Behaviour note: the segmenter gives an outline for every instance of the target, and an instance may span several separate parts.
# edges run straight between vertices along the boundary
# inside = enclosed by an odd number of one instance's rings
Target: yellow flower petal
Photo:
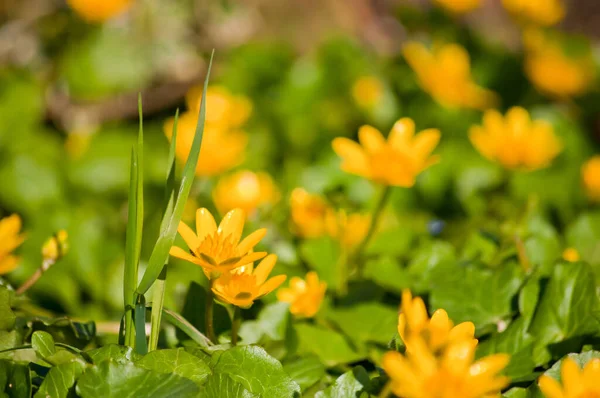
[[[273,277],[268,280],[263,284],[262,285],[259,290],[258,296],[261,297],[268,294],[276,289],[281,285],[284,283],[288,276],[284,275],[279,275]]]
[[[230,236],[233,244],[236,245],[239,243],[242,234],[245,221],[245,215],[242,209],[233,209],[226,214],[219,225],[218,230],[219,233],[226,237]]]
[[[358,133],[360,142],[367,152],[371,154],[375,153],[385,146],[385,140],[383,136],[380,131],[373,127],[368,125],[365,125],[360,128]]]
[[[192,251],[195,253],[200,243],[200,241],[196,235],[188,225],[183,222],[180,222],[177,231],[181,235],[185,242]]]
[[[211,235],[217,230],[217,226],[214,218],[210,212],[205,208],[201,208],[196,211],[196,233],[199,240],[203,240],[206,236]]]
[[[169,254],[172,256],[200,265],[201,261],[196,257],[190,254],[186,251],[176,246],[172,246],[169,252]]]
[[[259,264],[256,268],[253,273],[255,275],[257,284],[260,285],[264,284],[275,265],[277,260],[277,255],[271,254],[264,258]]]
[[[0,275],[3,275],[9,273],[13,271],[18,267],[20,259],[19,258],[15,256],[10,255],[3,258],[0,258]]]
[[[548,376],[542,375],[539,379],[538,384],[541,390],[546,398],[567,398],[563,393],[561,386],[556,380]]]
[[[238,251],[241,253],[247,253],[251,250],[266,236],[267,230],[264,228],[257,230],[249,235],[240,242],[238,246]]]

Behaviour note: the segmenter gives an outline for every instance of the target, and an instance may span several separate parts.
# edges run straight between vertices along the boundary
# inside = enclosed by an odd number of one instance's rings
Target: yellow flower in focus
[[[232,210],[225,215],[218,227],[211,213],[205,208],[197,209],[196,218],[196,233],[186,224],[181,221],[178,227],[178,231],[189,248],[189,252],[173,245],[170,251],[170,255],[200,265],[209,279],[215,279],[223,273],[260,259],[266,256],[267,252],[251,252],[254,248],[266,234],[266,229],[259,229],[240,241],[246,217],[243,210],[239,209]]]
[[[583,184],[587,195],[592,201],[600,202],[600,155],[596,155],[589,159],[582,167],[581,172]]]
[[[376,106],[380,101],[383,95],[384,89],[382,82],[377,78],[373,76],[363,76],[354,83],[352,89],[352,93],[354,100],[359,107],[366,109],[370,109]]]
[[[506,354],[495,354],[474,361],[476,342],[472,340],[462,340],[453,342],[447,345],[440,356],[434,354],[421,336],[416,335],[409,338],[407,345],[411,349],[404,355],[394,351],[386,353],[383,358],[383,367],[390,378],[392,390],[397,396],[405,398],[437,398],[441,397],[480,398],[498,393],[510,383],[507,377],[498,375],[508,364],[510,357]]]
[[[237,272],[223,273],[214,283],[212,289],[216,296],[221,302],[228,303],[241,308],[247,308],[251,307],[254,301],[273,291],[281,285],[286,279],[286,275],[279,275],[269,279],[268,278],[277,260],[277,256],[272,254],[263,259],[255,269],[250,265],[246,267],[243,272]]]
[[[427,345],[428,349],[435,353],[441,350],[449,344],[459,341],[470,341],[476,345],[478,340],[474,338],[475,328],[473,322],[464,322],[455,326],[445,310],[441,309],[436,310],[430,320],[423,300],[419,297],[413,298],[410,290],[404,290],[402,294],[401,311],[398,321],[398,332],[400,336],[405,343],[407,350],[411,349],[407,342],[411,341],[411,337],[415,335],[421,336]]]
[[[589,398],[600,397],[600,359],[596,358],[592,359],[584,365],[583,371],[581,370],[576,362],[572,359],[568,357],[562,361],[561,368],[561,378],[562,385],[556,380],[543,374],[539,379],[538,383],[539,387],[546,398]]]
[[[262,172],[256,173],[247,170],[243,170],[221,178],[214,189],[212,195],[216,206],[222,214],[234,208],[240,208],[245,211],[247,215],[252,214],[259,206],[275,203],[279,197],[279,193],[271,177],[266,173]]]
[[[237,128],[243,125],[248,119],[252,112],[252,104],[248,98],[231,94],[226,88],[219,86],[211,86],[207,88],[206,103],[206,117],[205,122],[209,125],[215,125],[222,128]],[[200,108],[203,86],[199,85],[190,89],[186,96],[186,102],[188,111],[198,115]]]
[[[326,233],[325,216],[328,209],[327,203],[320,197],[309,193],[302,188],[295,188],[292,192],[290,197],[291,215],[294,233],[305,238],[314,238],[322,236]]]
[[[309,318],[315,316],[319,309],[324,299],[327,286],[326,282],[320,282],[316,272],[312,271],[307,273],[306,280],[296,277],[291,278],[289,288],[282,288],[277,293],[278,301],[290,303],[290,312],[294,315]]]
[[[217,175],[234,167],[241,163],[244,159],[244,154],[248,140],[246,133],[240,130],[230,131],[208,125],[205,125],[203,138],[198,163],[196,169],[196,175],[201,176],[212,176]],[[191,112],[187,112],[179,117],[178,126],[176,148],[176,156],[182,163],[187,160],[192,145],[196,130],[196,126],[198,118],[196,113]],[[164,126],[164,131],[166,136],[170,140],[172,136],[174,119],[170,118],[166,122]]]
[[[44,261],[48,261],[55,262],[61,258],[66,255],[69,249],[68,234],[66,230],[60,230],[53,236],[46,240],[46,241],[42,247],[42,254]]]
[[[516,18],[525,22],[528,22],[544,26],[550,26],[556,24],[564,18],[565,14],[565,9],[562,0],[502,0],[504,8]]]
[[[435,4],[436,3],[447,10],[455,14],[463,14],[472,11],[477,8],[481,5],[481,0],[435,0]]]
[[[567,261],[572,262],[576,262],[580,260],[580,256],[578,251],[574,248],[570,247],[564,250],[562,254],[562,258]]]
[[[14,214],[0,220],[0,275],[6,274],[16,269],[19,263],[19,258],[11,254],[11,252],[21,245],[25,238],[20,232],[22,224],[21,219],[18,215]]]
[[[555,157],[561,152],[562,146],[554,133],[552,125],[542,120],[531,120],[528,112],[522,107],[513,107],[507,112],[505,118],[497,110],[489,110],[484,113],[482,126],[472,126],[469,132],[469,137],[474,147],[486,158],[499,163],[507,169],[519,169],[529,171],[540,169],[548,166]]]
[[[578,55],[567,54],[559,42],[546,37],[541,31],[533,30],[528,30],[523,37],[526,49],[525,64],[525,72],[529,79],[539,91],[548,95],[561,98],[575,96],[582,94],[592,86],[595,79],[595,66],[591,51],[585,51]]]
[[[71,8],[85,20],[96,23],[105,21],[126,11],[134,1],[131,0],[67,0],[67,2]]]
[[[408,118],[403,118],[396,122],[389,135],[387,141],[378,130],[370,126],[364,126],[359,129],[359,144],[347,138],[334,138],[332,145],[334,150],[343,160],[341,167],[344,171],[361,176],[381,184],[405,187],[411,187],[415,184],[417,176],[425,169],[438,162],[439,156],[430,156],[440,140],[440,132],[436,129],[428,129],[416,134],[414,122]]]
[[[434,47],[433,51],[428,50],[422,43],[410,42],[403,47],[403,53],[409,65],[416,74],[421,88],[428,93],[440,104],[450,107],[459,107],[479,109],[487,109],[492,107],[499,101],[496,94],[475,84],[471,75],[469,55],[464,48],[456,44],[450,44]]]
[[[327,233],[333,238],[339,241],[342,246],[347,248],[351,248],[363,241],[367,233],[371,223],[371,216],[368,214],[361,214],[357,213],[351,214],[347,214],[345,210],[337,210],[329,209],[326,214],[325,218]]]

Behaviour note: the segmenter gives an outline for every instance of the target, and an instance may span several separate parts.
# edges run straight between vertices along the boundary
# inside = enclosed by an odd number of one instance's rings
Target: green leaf
[[[16,317],[11,308],[10,301],[11,299],[9,290],[4,286],[0,286],[0,331],[4,330],[8,331],[14,328]]]
[[[548,361],[552,356],[558,357],[579,345],[575,339],[598,332],[600,324],[596,317],[591,316],[598,311],[599,306],[594,277],[589,265],[582,263],[563,263],[557,264],[554,268],[551,278],[543,292],[539,305],[528,331],[534,336],[536,344],[534,350],[536,364],[540,365]],[[565,341],[570,340],[575,346],[550,346],[549,345]]]
[[[56,349],[52,335],[44,331],[35,331],[32,336],[31,341],[33,349],[43,358],[47,358],[51,356],[56,353]]]
[[[358,366],[340,376],[332,385],[325,390],[317,393],[314,398],[336,398],[359,397],[367,397],[370,395],[363,390],[370,388],[370,380],[368,375],[364,368]]]
[[[138,294],[144,294],[152,285],[159,275],[169,256],[169,251],[173,244],[177,232],[177,228],[183,214],[184,208],[188,198],[199,157],[204,128],[206,108],[206,95],[212,62],[212,55],[211,55],[203,90],[199,116],[195,136],[185,165],[177,198],[173,211],[169,217],[169,222],[164,224],[168,228],[162,230],[152,252],[145,272],[137,289]]]
[[[326,373],[326,368],[316,356],[309,355],[304,357],[298,358],[292,361],[289,361],[283,364],[284,371],[298,384],[303,391],[312,386],[324,377]]]
[[[513,297],[517,292],[523,279],[523,274],[518,263],[507,263],[494,270],[480,268],[474,264],[465,265],[453,264],[446,264],[442,267],[438,267],[433,282],[431,292],[431,304],[434,309],[442,308],[446,310],[450,318],[457,323],[468,321],[472,321],[478,329],[489,327],[496,328],[501,322],[505,322],[512,314],[511,302]]]
[[[204,386],[200,393],[199,397],[204,398],[224,397],[231,398],[261,398],[261,396],[257,394],[253,394],[244,388],[244,386],[240,383],[235,381],[226,374],[218,373],[209,378],[208,382]]]
[[[58,398],[65,398],[71,394],[76,381],[83,372],[84,370],[84,365],[79,362],[70,362],[51,367],[34,398],[43,398],[47,397]]]
[[[193,326],[193,325],[180,315],[163,307],[163,315],[166,321],[170,323],[176,327],[200,346],[204,348],[208,347],[210,344],[210,340]]]
[[[330,367],[342,364],[354,362],[365,358],[367,353],[358,352],[349,345],[344,336],[331,330],[303,323],[295,325],[295,329],[299,340],[299,345],[298,349],[299,353],[311,353],[317,356],[326,366]]]
[[[181,347],[176,349],[157,350],[149,353],[136,363],[137,366],[161,373],[171,373],[191,380],[199,386],[203,384],[211,373],[211,371],[207,364],[194,355],[188,353]]]
[[[87,352],[87,354],[91,357],[93,361],[97,364],[103,361],[111,359],[118,362],[128,363],[134,361],[138,360],[142,357],[136,353],[131,347],[122,346],[114,344],[109,344],[104,346]]]
[[[502,395],[502,397],[507,398],[528,398],[529,396],[528,390],[524,388],[518,387],[514,387],[509,390]]]
[[[365,277],[371,280],[382,287],[397,293],[401,293],[403,289],[408,288],[410,285],[411,280],[408,274],[395,258],[388,256],[383,256],[381,257],[367,262],[364,273]]]
[[[195,383],[190,380],[174,374],[161,373],[145,369],[130,363],[122,363],[109,359],[96,366],[89,368],[82,374],[77,383],[76,388],[77,394],[83,397],[121,398],[150,397],[197,397],[199,390]]]
[[[385,345],[390,341],[397,329],[398,317],[398,310],[375,302],[361,304],[351,307],[343,307],[329,313],[328,318],[336,324],[346,335],[350,337],[353,343],[362,343],[373,342]]]
[[[377,254],[395,256],[401,256],[406,255],[411,247],[412,242],[414,238],[414,232],[410,229],[403,226],[395,229],[384,231],[376,235],[366,248],[366,253],[369,255]]]
[[[226,351],[221,352],[214,355],[211,362],[211,367],[215,375],[216,374],[228,375],[232,380],[241,384],[245,389],[254,394],[265,397],[290,397],[299,396],[300,388],[285,372],[282,366],[278,361],[267,354],[265,350],[257,346],[238,346]]]
[[[567,242],[569,246],[575,248],[579,253],[582,259],[590,263],[594,268],[595,273],[600,276],[600,210],[595,212],[585,213],[580,216],[576,220],[567,230],[566,235]]]
[[[550,377],[556,380],[561,381],[561,375],[560,371],[563,363],[566,358],[570,358],[572,360],[577,364],[580,369],[583,369],[585,365],[591,360],[600,358],[600,351],[590,351],[586,351],[582,353],[571,353],[562,358],[561,360],[554,363],[552,367],[543,374]]]
[[[431,278],[438,266],[445,264],[456,264],[456,256],[454,247],[449,243],[441,241],[434,241],[432,242],[427,242],[419,247],[412,256],[411,260],[407,268],[407,272],[412,282],[413,289],[413,293],[421,293],[428,292],[431,287]]]
[[[329,237],[323,237],[319,238],[305,240],[300,243],[299,249],[303,259],[307,262],[309,267],[317,272],[321,280],[327,283],[329,288],[333,290],[338,290],[339,282],[338,262],[340,258],[340,251],[339,244],[333,239]]]
[[[29,368],[25,365],[20,364],[2,359],[0,362],[0,391],[4,392],[3,397],[25,398],[31,396],[31,376]]]

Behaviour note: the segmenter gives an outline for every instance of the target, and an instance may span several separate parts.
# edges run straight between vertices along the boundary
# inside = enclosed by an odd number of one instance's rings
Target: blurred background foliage
[[[489,266],[499,256],[515,230],[526,231],[524,243],[531,261],[548,271],[566,246],[573,246],[600,274],[600,211],[585,197],[580,176],[581,165],[597,151],[600,134],[600,93],[594,81],[577,97],[557,98],[538,92],[526,77],[521,27],[493,0],[466,17],[455,17],[426,2],[346,0],[287,2],[260,1],[137,0],[125,12],[103,23],[91,22],[59,0],[1,0],[0,5],[0,214],[18,213],[23,217],[27,239],[20,249],[23,265],[7,277],[18,286],[41,264],[40,245],[61,227],[69,231],[71,251],[37,283],[30,293],[47,309],[85,319],[117,321],[122,313],[122,276],[130,152],[137,135],[137,93],[141,91],[144,103],[146,204],[144,242],[153,242],[158,230],[168,146],[162,125],[178,108],[185,111],[184,95],[203,78],[208,51],[217,49],[212,83],[251,100],[253,112],[243,128],[250,138],[244,160],[237,168],[268,172],[274,179],[281,200],[252,215],[249,225],[269,228],[269,234],[262,244],[279,255],[278,274],[303,275],[311,267],[335,289],[337,280],[328,268],[337,255],[328,237],[299,243],[289,229],[289,193],[297,186],[322,196],[337,207],[361,212],[373,206],[375,189],[363,179],[343,173],[329,143],[336,136],[355,137],[358,126],[369,123],[386,133],[399,117],[413,117],[419,130],[432,127],[441,129],[440,163],[423,173],[414,190],[395,189],[378,238],[372,241],[366,275],[395,296],[406,286],[425,294],[444,276],[440,269],[430,275],[437,262],[479,259]],[[498,93],[503,111],[518,104],[529,109],[533,117],[551,121],[565,148],[550,168],[530,173],[513,173],[506,180],[504,171],[479,155],[467,139],[468,127],[481,122],[481,111],[441,106],[423,91],[400,51],[408,38],[433,42],[457,42],[468,50],[475,82]],[[597,50],[594,13],[580,10],[594,6],[595,1],[580,1],[562,24],[563,44],[571,52]],[[174,260],[169,273],[166,307],[182,309],[190,280],[205,284],[199,268]],[[194,204],[215,210],[211,194],[218,177],[198,177],[192,193]],[[472,318],[478,327],[489,327],[492,320],[458,316],[442,293],[430,297],[434,306],[442,302],[457,322]],[[520,277],[510,274],[498,277],[511,281],[507,290],[518,285]],[[488,274],[472,275],[474,287]],[[142,259],[147,259],[152,247],[142,247]],[[493,195],[506,188],[507,196]],[[343,311],[335,314],[343,324]],[[508,308],[495,315],[507,316]]]

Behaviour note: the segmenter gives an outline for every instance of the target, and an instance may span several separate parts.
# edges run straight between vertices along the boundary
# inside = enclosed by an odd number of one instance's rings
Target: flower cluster
[[[260,172],[256,173],[248,170],[241,170],[228,175],[221,177],[212,193],[214,203],[221,214],[224,214],[229,211],[236,208],[241,208],[249,216],[256,212],[257,208],[267,205],[273,205],[279,198],[279,192],[272,178],[266,172]]]
[[[439,310],[429,319],[423,300],[419,298],[413,299],[409,291],[404,291],[402,299],[402,312],[400,316],[398,329],[407,349],[405,355],[395,351],[386,353],[383,359],[383,366],[390,379],[392,391],[400,397],[409,398],[459,397],[477,398],[491,394],[497,394],[510,383],[508,378],[499,374],[508,364],[509,356],[505,354],[496,354],[475,360],[475,351],[478,343],[474,336],[474,327],[472,323],[467,322],[454,326],[444,310]]]

